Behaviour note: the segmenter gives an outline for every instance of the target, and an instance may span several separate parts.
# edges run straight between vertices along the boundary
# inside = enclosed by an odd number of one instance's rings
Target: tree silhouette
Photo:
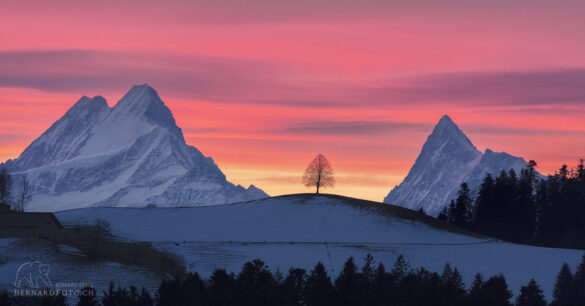
[[[574,280],[576,288],[577,296],[577,301],[579,305],[585,305],[585,255],[584,255],[580,264],[577,269],[574,276]]]
[[[0,169],[0,204],[9,205],[10,194],[11,188],[11,180],[10,176],[6,170],[7,169]]]
[[[334,285],[338,293],[338,298],[335,304],[338,305],[348,305],[346,306],[360,305],[366,298],[360,273],[358,273],[358,269],[354,262],[353,256],[348,259],[345,263],[344,266],[337,279],[335,280]]]
[[[325,268],[321,262],[318,262],[314,269],[310,273],[307,279],[305,286],[303,297],[304,303],[308,306],[333,305],[333,299],[335,295],[335,289],[332,284],[330,278],[327,274]]]
[[[96,295],[96,291],[93,287],[89,286],[85,286],[82,290],[81,293],[83,294],[78,295],[78,301],[77,306],[96,306],[100,305],[99,299],[98,299]]]
[[[483,291],[482,290],[484,283],[484,282],[483,278],[481,274],[477,273],[467,294],[467,304],[470,305],[479,305],[485,300]]]
[[[547,304],[544,298],[542,291],[534,279],[531,279],[527,286],[523,286],[521,289],[521,294],[517,297],[516,306],[546,306]]]
[[[554,300],[552,301],[551,305],[555,306],[570,305],[575,305],[574,302],[576,299],[576,295],[574,289],[574,282],[573,275],[569,266],[566,262],[562,267],[557,277],[553,292],[553,296]]]
[[[453,206],[453,210],[451,211],[451,215],[452,223],[465,228],[469,227],[473,220],[473,207],[472,203],[473,201],[470,196],[471,191],[466,183],[462,183],[459,191],[458,192],[458,196]]]
[[[17,211],[24,212],[25,210],[25,202],[29,200],[30,200],[29,185],[28,180],[25,175],[24,177],[23,175],[22,180],[22,181],[19,192],[19,201]]]
[[[513,294],[508,290],[508,286],[503,275],[499,274],[501,275],[491,277],[490,279],[483,284],[482,289],[484,300],[481,305],[500,305],[505,306],[512,305],[509,301]]]
[[[334,173],[333,169],[328,161],[323,154],[318,154],[316,158],[309,164],[303,176],[303,184],[308,187],[312,186],[316,186],[316,194],[319,194],[319,188],[331,187],[335,185]]]

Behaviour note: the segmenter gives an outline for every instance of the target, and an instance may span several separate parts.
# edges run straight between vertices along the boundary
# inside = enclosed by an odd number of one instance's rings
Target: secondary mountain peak
[[[497,174],[502,170],[513,169],[517,171],[526,166],[526,162],[521,158],[504,153],[497,153],[488,149],[482,154],[448,115],[444,115],[439,121],[423,146],[421,151],[410,171],[402,183],[390,191],[384,202],[399,205],[413,209],[423,208],[429,214],[436,215],[456,194],[461,182],[467,182],[471,189],[477,189],[486,173]]]
[[[105,99],[101,96],[96,96],[92,98],[87,96],[83,96],[66,112],[69,114],[75,113],[76,114],[82,112],[92,112],[101,111],[109,109],[108,105]]]

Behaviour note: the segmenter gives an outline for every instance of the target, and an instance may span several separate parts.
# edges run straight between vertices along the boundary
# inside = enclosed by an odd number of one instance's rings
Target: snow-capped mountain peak
[[[91,206],[144,206],[151,204],[162,206],[183,206],[221,204],[268,197],[264,192],[252,185],[249,189],[231,184],[210,157],[205,156],[195,148],[186,144],[181,129],[177,126],[172,113],[152,87],[145,84],[135,86],[111,109],[103,97],[83,97],[44,133],[38,138],[15,160],[4,165],[17,175],[27,175],[31,186],[32,202],[29,206],[31,210],[55,210]]]
[[[105,99],[101,96],[96,96],[92,98],[87,96],[83,96],[68,110],[67,114],[70,114],[70,116],[79,116],[83,112],[99,112],[105,110],[109,108]]]
[[[471,189],[477,189],[488,172],[496,176],[502,170],[514,169],[517,171],[526,166],[526,162],[521,158],[515,157],[506,153],[496,153],[489,149],[483,154],[475,147],[469,139],[448,116],[444,115],[439,121],[423,146],[421,151],[410,171],[402,183],[391,190],[384,202],[402,206],[413,209],[423,208],[429,214],[436,215],[455,196],[462,182],[467,182]]]
[[[432,133],[429,137],[429,140],[435,140],[441,142],[448,140],[452,141],[456,144],[466,147],[476,149],[471,142],[467,137],[452,120],[448,115],[443,115],[435,127]]]
[[[129,92],[117,103],[113,109],[112,114],[115,117],[134,116],[138,117],[143,116],[148,119],[151,123],[170,128],[176,128],[176,123],[171,112],[161,99],[156,91],[151,87],[146,84],[133,86]]]

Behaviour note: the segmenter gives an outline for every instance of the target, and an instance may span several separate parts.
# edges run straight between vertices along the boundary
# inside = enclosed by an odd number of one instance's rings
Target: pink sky
[[[231,181],[245,185],[253,183],[272,195],[309,191],[299,183],[304,168],[319,151],[325,154],[336,169],[338,185],[329,192],[380,201],[406,174],[430,131],[443,114],[449,114],[480,150],[489,148],[536,160],[542,173],[552,173],[564,163],[572,165],[585,155],[585,21],[582,1],[322,1],[260,1],[113,1],[3,1],[0,5],[0,161],[15,157],[58,118],[82,95],[103,95],[112,106],[134,84],[147,83],[155,88],[174,114],[189,144],[212,156]]]

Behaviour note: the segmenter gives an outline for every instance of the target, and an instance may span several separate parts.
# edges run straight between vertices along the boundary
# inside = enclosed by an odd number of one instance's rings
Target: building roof
[[[53,221],[50,223],[56,224],[58,228],[63,228],[62,224],[58,220],[53,213],[35,212],[0,212],[0,228],[37,228],[48,222],[46,221]]]

